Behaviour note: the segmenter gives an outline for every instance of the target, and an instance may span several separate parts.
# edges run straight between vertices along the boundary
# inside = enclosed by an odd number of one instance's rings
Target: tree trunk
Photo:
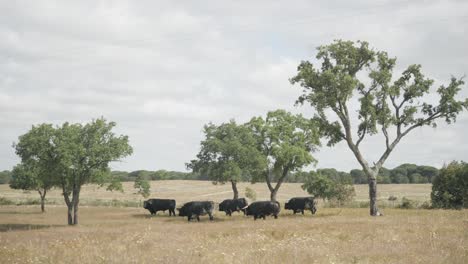
[[[45,197],[43,196],[41,196],[41,212],[44,213],[45,211]]]
[[[68,211],[67,210],[68,220],[68,225],[73,225],[73,215],[72,217],[73,205],[71,204],[69,205],[67,205]]]
[[[233,193],[233,199],[238,199],[239,197],[239,193],[237,187],[237,182],[233,180],[231,180],[231,182]]]
[[[275,202],[276,201],[277,191],[278,191],[275,187],[275,189],[271,191],[270,198],[271,201]]]
[[[44,213],[45,211],[45,201],[46,191],[45,188],[43,192],[40,191],[42,190],[38,190],[39,194],[40,194],[41,202],[41,212]]]
[[[370,211],[370,215],[373,216],[377,216],[381,215],[378,209],[377,204],[377,184],[376,175],[371,175],[368,180],[369,190]]]
[[[78,220],[79,202],[79,196],[80,188],[78,187],[73,190],[73,225],[77,225],[78,224]]]

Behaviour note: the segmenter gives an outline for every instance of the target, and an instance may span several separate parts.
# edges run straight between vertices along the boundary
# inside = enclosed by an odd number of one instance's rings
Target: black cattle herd
[[[238,199],[226,199],[219,204],[219,211],[224,211],[226,215],[231,216],[233,212],[242,212],[248,216],[253,216],[254,220],[261,218],[265,219],[268,216],[272,216],[276,219],[280,211],[280,204],[276,201],[257,201],[249,204],[245,198],[240,198]],[[195,218],[200,222],[200,216],[208,215],[210,220],[213,220],[213,212],[215,208],[215,203],[212,201],[192,201],[184,204],[181,208],[177,208],[180,216],[187,217],[188,221]],[[313,197],[293,197],[285,205],[285,210],[292,210],[294,214],[301,212],[303,215],[305,210],[310,210],[313,215],[316,211],[316,202]],[[176,201],[172,199],[150,199],[144,202],[143,207],[149,211],[154,216],[158,211],[169,211],[169,216],[174,215],[175,217]]]

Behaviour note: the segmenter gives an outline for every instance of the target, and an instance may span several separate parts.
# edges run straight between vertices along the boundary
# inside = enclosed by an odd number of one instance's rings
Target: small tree
[[[340,207],[344,203],[351,201],[355,195],[355,191],[352,185],[342,181],[338,179],[333,179],[318,172],[311,171],[306,179],[306,182],[301,187],[314,197],[324,199],[322,200],[336,201]]]
[[[134,188],[138,190],[137,193],[142,195],[145,199],[146,198],[150,196],[150,185],[148,180],[143,177],[144,176],[139,175],[135,180],[134,184]]]
[[[395,202],[398,198],[395,196],[391,195],[391,197],[390,195],[388,199],[391,203],[392,201],[392,207],[394,207],[394,204]]]
[[[246,187],[245,190],[245,197],[249,198],[252,201],[256,201],[257,197],[257,195],[255,191],[251,188],[250,187]]]
[[[112,180],[108,165],[112,162],[131,154],[133,149],[128,145],[128,136],[117,136],[111,131],[116,124],[101,118],[84,125],[64,123],[61,127],[54,128],[46,124],[34,127],[27,133],[19,137],[19,142],[14,145],[16,152],[21,158],[28,176],[35,175],[38,179],[42,177],[55,186],[61,188],[67,208],[68,225],[78,225],[78,218],[79,200],[81,188],[84,184],[95,183],[102,185]],[[49,133],[38,133],[39,128],[46,130]]]
[[[218,126],[210,123],[204,127],[205,138],[201,143],[201,149],[196,159],[185,165],[194,172],[208,176],[209,179],[213,181],[213,184],[230,182],[233,192],[233,198],[236,199],[240,196],[237,187],[237,183],[241,180],[244,175],[249,175],[262,168],[263,161],[261,157],[261,153],[256,149],[256,142],[250,130],[243,125],[237,125],[233,119],[229,123],[225,123]]]
[[[300,115],[294,115],[284,110],[275,110],[267,113],[266,119],[259,117],[255,117],[246,125],[252,130],[257,142],[257,147],[263,156],[265,167],[261,174],[256,174],[252,181],[261,180],[265,180],[270,191],[270,195],[271,201],[276,201],[276,196],[279,189],[290,173],[297,171],[306,166],[317,161],[310,155],[319,145],[319,134],[317,128],[314,123]],[[276,186],[272,185],[276,180]]]
[[[375,216],[379,215],[377,204],[377,177],[380,170],[391,153],[397,145],[405,136],[416,128],[426,126],[436,126],[436,121],[442,119],[449,124],[455,122],[458,115],[468,107],[468,99],[460,101],[455,98],[464,83],[462,79],[452,77],[448,86],[440,86],[437,90],[439,97],[438,102],[431,102],[428,95],[434,81],[427,78],[422,74],[420,65],[411,65],[394,81],[392,75],[396,62],[396,58],[391,58],[385,51],[376,51],[370,48],[367,42],[356,42],[338,40],[329,45],[320,46],[316,57],[320,64],[319,68],[309,61],[302,61],[298,67],[298,74],[291,79],[292,84],[297,83],[303,88],[303,94],[298,98],[297,103],[303,104],[308,103],[316,110],[314,118],[320,126],[320,131],[328,140],[328,146],[332,146],[341,141],[345,141],[361,166],[368,179],[370,204],[370,215]],[[369,163],[361,150],[360,145],[366,136],[377,134],[380,131],[384,137],[385,148],[380,157],[376,162]],[[356,111],[350,111],[349,104],[355,94],[359,102],[359,109],[355,118],[351,115]],[[367,75],[370,80],[368,86],[362,77]],[[352,120],[358,120],[358,124],[353,127]],[[357,128],[357,133],[352,132]]]
[[[464,162],[456,162],[454,161],[441,169],[439,174],[433,179],[431,198],[433,207],[438,208],[444,208],[455,209],[468,208],[468,164]]]
[[[55,135],[55,129],[49,124],[42,124],[37,126],[33,126],[29,132],[19,137],[19,141],[17,144],[13,144],[16,153],[21,159],[21,163],[14,167],[12,174],[12,179],[9,186],[14,189],[35,190],[39,193],[41,201],[41,211],[45,213],[45,198],[47,193],[56,183],[55,166],[57,163],[57,158],[53,142]]]

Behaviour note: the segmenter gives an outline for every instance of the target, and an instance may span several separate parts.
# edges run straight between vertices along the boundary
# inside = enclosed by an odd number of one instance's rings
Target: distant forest
[[[378,183],[387,184],[393,183],[397,184],[416,183],[431,183],[435,177],[439,174],[439,169],[429,166],[420,166],[413,164],[403,164],[393,169],[382,168],[377,179]],[[148,180],[208,180],[207,177],[196,173],[161,170],[153,171],[143,170],[131,171],[133,172],[117,171],[111,171],[112,175],[117,176],[122,182],[134,181],[139,176]],[[342,182],[357,184],[366,184],[367,180],[366,176],[362,170],[354,169],[349,172],[344,172],[331,168],[317,169],[317,172]],[[288,178],[287,182],[304,182],[311,172],[298,172],[293,174]],[[7,184],[11,178],[11,172],[7,170],[0,172],[0,184]],[[242,181],[250,181],[250,177],[247,174]]]

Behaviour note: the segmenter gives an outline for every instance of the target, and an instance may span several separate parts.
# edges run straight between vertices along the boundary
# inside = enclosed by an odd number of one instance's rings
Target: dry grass
[[[203,216],[201,222],[187,222],[185,218],[168,216],[161,213],[152,218],[143,208],[82,207],[80,213],[80,226],[66,227],[66,208],[60,205],[49,205],[47,213],[41,214],[37,206],[0,206],[0,263],[468,263],[468,211],[428,210],[409,210],[387,209],[384,217],[368,217],[368,209],[340,209],[320,208],[315,217],[308,214],[294,216],[284,210],[278,219],[256,220],[235,214],[231,219],[218,212],[213,223]],[[215,186],[205,182],[171,181],[153,183],[153,190],[157,190],[158,197],[176,197],[179,204],[192,199],[208,199],[217,201],[230,196],[229,186]],[[392,186],[387,191],[394,195],[408,193],[407,197],[427,199],[430,185]],[[93,190],[94,186],[86,186],[82,199],[141,199],[130,192],[119,194]],[[304,194],[298,184],[287,184],[281,190],[280,201],[292,196]],[[26,194],[0,186],[0,193],[13,199],[17,199]],[[259,199],[266,199],[268,194],[262,183],[254,186]],[[367,197],[364,190],[367,186],[362,186],[363,200]],[[60,198],[59,193],[52,193],[51,197]],[[383,184],[380,188],[381,193],[386,190]],[[416,187],[414,192],[406,187]],[[358,188],[358,199],[362,197]]]
[[[214,185],[208,181],[193,181],[176,180],[172,181],[151,181],[151,197],[168,198],[176,199],[178,204],[181,204],[193,200],[211,200],[219,202],[227,198],[232,198],[232,190],[230,184],[220,185]],[[100,188],[95,185],[85,185],[81,193],[80,202],[83,205],[89,204],[93,205],[95,201],[110,201],[114,200],[139,202],[144,200],[141,195],[135,193],[133,186],[133,182],[123,182],[124,193],[105,191],[105,188]],[[396,196],[400,199],[404,196],[410,199],[420,201],[425,201],[430,200],[431,184],[382,184],[378,186],[378,198],[383,201],[386,201],[390,195]],[[29,199],[38,199],[39,195],[33,191],[26,193],[20,190],[12,190],[6,185],[0,185],[0,196],[16,201],[23,201]],[[286,183],[281,186],[277,198],[282,203],[294,196],[307,196],[308,194],[302,190],[300,183]],[[242,197],[244,195],[246,186],[252,188],[257,194],[257,200],[269,200],[269,191],[265,183],[252,184],[246,183],[240,183],[238,187]],[[368,185],[355,185],[356,195],[356,201],[368,201]],[[60,190],[52,190],[47,195],[48,202],[54,204],[64,204],[63,197]]]

